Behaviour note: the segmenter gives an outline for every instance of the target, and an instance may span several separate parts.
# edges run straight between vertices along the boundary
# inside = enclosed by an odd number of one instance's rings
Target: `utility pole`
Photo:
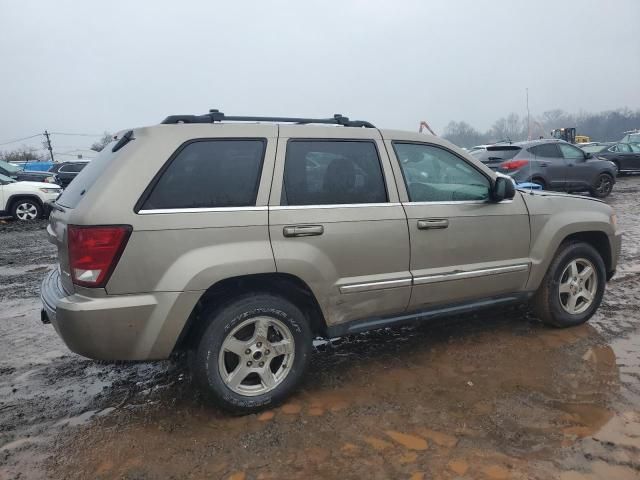
[[[527,122],[528,136],[528,140],[531,140],[530,120],[529,101],[528,88],[526,88],[526,96],[527,116]]]
[[[55,161],[54,158],[52,147],[50,139],[50,135],[48,131],[46,129],[44,132],[45,138],[46,136],[47,147],[49,151],[51,160],[53,162]]]

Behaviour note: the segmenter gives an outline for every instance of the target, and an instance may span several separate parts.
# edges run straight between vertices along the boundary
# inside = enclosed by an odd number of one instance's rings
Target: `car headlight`
[[[39,190],[44,193],[47,194],[53,194],[61,192],[61,189],[59,188],[40,188]]]

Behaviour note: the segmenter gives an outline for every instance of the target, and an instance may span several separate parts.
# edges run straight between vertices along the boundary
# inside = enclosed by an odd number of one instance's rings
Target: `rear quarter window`
[[[119,154],[111,151],[113,141],[101,151],[98,156],[86,165],[64,191],[56,201],[56,203],[64,207],[71,208],[75,208],[89,189],[93,186],[96,181],[106,170],[108,166]]]
[[[149,187],[148,192],[143,196],[141,210],[236,207],[255,206],[266,145],[266,139],[204,139],[192,141],[180,147]]]

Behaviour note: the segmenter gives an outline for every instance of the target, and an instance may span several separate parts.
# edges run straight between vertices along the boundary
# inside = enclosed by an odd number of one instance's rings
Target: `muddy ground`
[[[621,178],[608,202],[615,207],[626,234],[618,274],[608,286],[603,305],[589,324],[562,331],[541,326],[523,307],[488,311],[479,315],[360,335],[318,346],[303,388],[284,406],[258,415],[230,417],[205,404],[192,385],[182,358],[158,363],[108,364],[87,360],[69,352],[50,327],[39,323],[38,281],[55,260],[55,251],[45,240],[44,221],[29,225],[0,223],[0,478],[130,479],[195,478],[262,479],[274,478],[407,479],[631,479],[640,478],[640,222],[640,177]]]

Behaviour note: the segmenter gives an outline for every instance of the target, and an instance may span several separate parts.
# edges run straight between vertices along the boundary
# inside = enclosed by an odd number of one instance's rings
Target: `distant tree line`
[[[0,151],[0,160],[8,162],[15,162],[36,161],[48,159],[48,152],[42,152],[38,150],[33,147],[22,147],[12,150],[4,151]]]
[[[496,120],[488,131],[482,133],[466,122],[451,121],[444,129],[443,137],[461,147],[470,147],[504,140],[517,141],[542,137],[548,138],[552,129],[566,127],[575,127],[577,135],[588,135],[592,141],[617,141],[623,137],[623,132],[640,127],[640,110],[633,111],[625,108],[613,111],[607,111],[593,114],[589,113],[570,114],[559,109],[547,111],[537,118],[532,115],[528,126],[526,116],[522,117],[515,113]]]

